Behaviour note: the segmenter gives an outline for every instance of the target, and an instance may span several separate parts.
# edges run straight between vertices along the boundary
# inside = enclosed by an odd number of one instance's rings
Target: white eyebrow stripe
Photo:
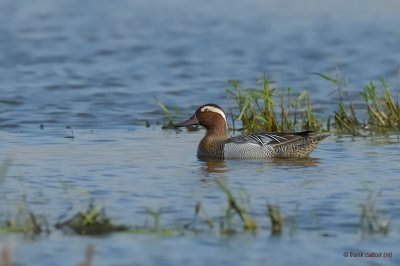
[[[226,122],[226,117],[224,113],[221,109],[211,106],[203,106],[205,107],[201,108],[201,112],[203,112],[207,110],[212,112],[220,114],[224,119]]]

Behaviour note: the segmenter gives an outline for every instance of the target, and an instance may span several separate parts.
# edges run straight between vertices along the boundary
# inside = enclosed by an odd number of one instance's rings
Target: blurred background
[[[163,115],[152,97],[157,96],[168,106],[191,110],[200,104],[211,102],[226,106],[225,88],[229,79],[241,80],[243,87],[256,87],[258,78],[265,73],[281,87],[290,87],[294,90],[308,89],[316,106],[323,106],[322,111],[331,114],[334,109],[329,107],[329,98],[334,86],[311,73],[318,72],[335,76],[338,68],[342,76],[348,80],[350,85],[359,91],[371,80],[386,79],[392,87],[398,87],[396,70],[400,62],[400,15],[400,2],[393,0],[376,1],[372,0],[330,1],[307,0],[303,1],[287,0],[278,1],[266,0],[233,1],[131,0],[108,1],[102,0],[40,0],[34,1],[0,0],[0,128],[13,130],[38,125],[100,128],[144,125],[144,121],[154,122]]]

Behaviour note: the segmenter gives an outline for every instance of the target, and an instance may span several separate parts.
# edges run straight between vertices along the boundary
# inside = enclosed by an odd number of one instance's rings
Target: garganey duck
[[[175,125],[177,127],[183,127],[200,124],[205,127],[207,131],[205,137],[200,141],[197,152],[197,156],[201,158],[215,158],[248,159],[271,158],[296,158],[305,157],[309,155],[323,139],[329,135],[317,135],[309,134],[313,131],[292,132],[286,133],[264,132],[238,136],[228,138],[228,129],[226,116],[222,108],[215,104],[207,104],[199,107],[191,118]]]

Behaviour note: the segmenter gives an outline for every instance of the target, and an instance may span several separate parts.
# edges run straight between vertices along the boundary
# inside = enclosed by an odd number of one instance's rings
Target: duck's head
[[[222,108],[215,104],[206,104],[201,106],[200,106],[192,117],[175,125],[177,127],[182,127],[199,124],[203,126],[208,130],[221,129],[227,130],[227,123],[226,116]]]

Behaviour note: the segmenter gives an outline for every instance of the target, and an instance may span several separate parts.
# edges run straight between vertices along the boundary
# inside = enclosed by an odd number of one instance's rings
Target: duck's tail
[[[330,135],[321,134],[317,134],[319,135],[308,135],[302,138],[300,138],[296,139],[289,143],[285,143],[284,145],[278,145],[275,149],[277,153],[277,157],[285,158],[289,158],[298,157],[298,158],[307,156],[319,145],[321,141],[328,137]]]

